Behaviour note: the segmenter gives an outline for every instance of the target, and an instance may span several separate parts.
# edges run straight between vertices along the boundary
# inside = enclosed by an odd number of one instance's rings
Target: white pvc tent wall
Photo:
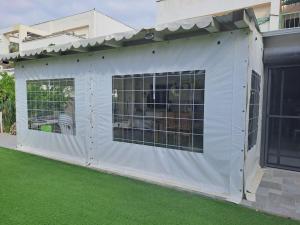
[[[249,46],[250,40],[249,29],[230,31],[177,40],[82,54],[18,62],[16,66],[16,83],[18,146],[20,150],[91,167],[164,184],[215,195],[234,202],[240,202],[243,195],[243,175],[247,133],[246,128],[247,82],[249,75]],[[196,153],[156,147],[116,142],[113,141],[112,126],[112,76],[119,75],[181,71],[186,70],[205,70],[205,101],[204,124],[204,153]],[[72,136],[29,130],[27,121],[26,80],[47,79],[56,78],[75,78],[75,101],[76,135]]]
[[[249,58],[248,77],[247,106],[247,110],[249,110],[249,106],[251,94],[251,78],[252,70],[258,73],[261,77],[261,81],[260,88],[261,86],[259,105],[260,103],[259,112],[259,118],[257,140],[256,145],[246,152],[245,163],[245,184],[244,191],[247,199],[251,201],[255,201],[256,191],[261,180],[263,175],[263,172],[260,166],[261,145],[262,129],[262,107],[263,97],[264,89],[263,91],[264,83],[264,75],[263,54],[264,48],[263,43],[262,36],[256,29],[252,29],[252,31],[249,35]],[[246,120],[249,121],[249,111],[247,114]],[[248,122],[246,124],[248,131]],[[248,146],[248,143],[245,144]]]

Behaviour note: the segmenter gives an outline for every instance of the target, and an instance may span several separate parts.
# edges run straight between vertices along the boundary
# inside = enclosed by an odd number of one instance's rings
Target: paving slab
[[[8,148],[12,149],[16,149],[17,145],[17,139],[15,135],[12,135],[4,133],[0,133],[0,147]]]
[[[266,168],[264,175],[256,193],[256,202],[243,201],[243,204],[249,207],[249,206],[257,210],[263,211],[278,215],[292,218],[300,220],[300,188],[299,184],[300,178],[300,172],[298,172],[283,170],[270,168]]]

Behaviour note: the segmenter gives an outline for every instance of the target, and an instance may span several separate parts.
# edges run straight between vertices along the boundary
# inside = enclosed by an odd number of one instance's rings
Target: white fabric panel
[[[17,133],[18,148],[24,151],[28,151],[38,153],[46,156],[70,161],[82,164],[86,164],[87,160],[88,142],[87,135],[90,130],[88,126],[89,122],[87,115],[89,99],[86,77],[88,76],[88,71],[81,69],[80,64],[70,57],[65,57],[63,61],[59,58],[53,58],[44,60],[24,62],[17,65],[15,74],[16,78],[16,94],[17,116],[17,125],[18,135]],[[76,136],[42,132],[28,129],[27,99],[26,86],[26,80],[49,79],[57,79],[60,78],[75,78],[75,108]]]
[[[247,74],[247,52],[248,36],[242,31],[235,32],[211,35],[164,43],[135,47],[96,54],[93,58],[93,73],[97,83],[94,90],[96,111],[95,116],[96,125],[94,133],[95,140],[94,159],[93,166],[99,168],[168,184],[183,186],[187,188],[219,196],[238,203],[242,197],[242,187],[243,183],[242,174],[244,155],[241,151],[244,147],[245,118],[242,109],[245,104],[246,96],[245,85]],[[204,138],[204,150],[203,154],[126,143],[112,142],[112,76],[117,75],[192,70],[194,69],[206,70]],[[221,40],[220,46],[216,43]],[[105,56],[104,61],[101,56]],[[156,53],[152,54],[153,49]]]
[[[248,35],[246,30],[239,30],[231,32],[213,34],[173,41],[103,51],[95,53],[51,58],[47,59],[19,63],[16,69],[17,87],[17,109],[18,143],[20,149],[45,156],[88,165],[94,168],[102,169],[125,175],[215,195],[234,202],[240,202],[243,194],[243,181],[244,153],[240,150],[244,149],[245,129],[245,115],[242,111],[246,104],[246,81],[247,73]],[[112,142],[112,75],[183,71],[186,70],[206,70],[204,129],[204,154],[147,146],[116,142]],[[70,78],[75,77],[76,136],[70,136],[32,131],[27,128],[26,79]],[[80,62],[75,61],[80,58]]]
[[[263,94],[264,80],[263,52],[263,40],[261,34],[254,29],[249,36],[249,56],[248,79],[248,85],[247,108],[247,126],[246,130],[248,131],[249,119],[249,108],[251,93],[251,80],[252,70],[258,73],[261,77],[260,103],[259,112],[258,132],[257,137],[257,144],[250,149],[251,150],[246,152],[245,169],[245,190],[246,198],[251,201],[255,201],[255,194],[262,177],[263,173],[260,164],[261,145],[262,109]],[[246,143],[248,139],[246,135]],[[246,148],[248,150],[248,142]]]
[[[235,41],[235,55],[234,53],[235,60],[233,78],[233,100],[231,116],[232,116],[232,137],[231,168],[230,172],[231,184],[230,182],[231,193],[243,192],[244,161],[245,143],[246,126],[245,122],[246,120],[246,116],[245,111],[247,95],[247,74],[243,75],[248,68],[248,31],[244,31],[243,37]]]

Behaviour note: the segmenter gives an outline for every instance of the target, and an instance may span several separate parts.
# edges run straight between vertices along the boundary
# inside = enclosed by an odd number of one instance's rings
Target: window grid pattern
[[[123,142],[162,147],[197,152],[203,152],[203,129],[204,107],[205,71],[195,71],[171,72],[166,73],[146,74],[140,74],[120,76],[113,76],[112,80],[113,84],[113,140]]]
[[[74,87],[74,78],[70,79],[60,79],[38,80],[27,80],[27,98],[28,120],[28,128],[32,130],[37,130],[46,132],[57,133],[70,134],[75,135],[76,128],[75,125],[75,100],[74,96],[75,92]]]
[[[259,113],[260,93],[261,78],[259,74],[258,74],[254,71],[252,71],[251,82],[251,92],[249,110],[249,115],[248,134],[248,150],[249,150],[255,146],[257,142],[258,128]]]

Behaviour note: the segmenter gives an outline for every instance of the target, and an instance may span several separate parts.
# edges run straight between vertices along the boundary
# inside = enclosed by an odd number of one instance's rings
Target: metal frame
[[[296,64],[292,65],[278,65],[274,66],[272,65],[267,65],[265,69],[264,83],[263,100],[262,116],[262,120],[261,147],[261,152],[260,163],[262,167],[268,167],[281,169],[295,171],[300,172],[300,166],[299,168],[288,166],[284,166],[277,164],[272,164],[267,162],[268,146],[269,132],[268,128],[269,124],[268,114],[270,106],[271,86],[270,80],[271,82],[271,73],[272,69],[282,69],[296,67],[300,67],[300,64]]]

